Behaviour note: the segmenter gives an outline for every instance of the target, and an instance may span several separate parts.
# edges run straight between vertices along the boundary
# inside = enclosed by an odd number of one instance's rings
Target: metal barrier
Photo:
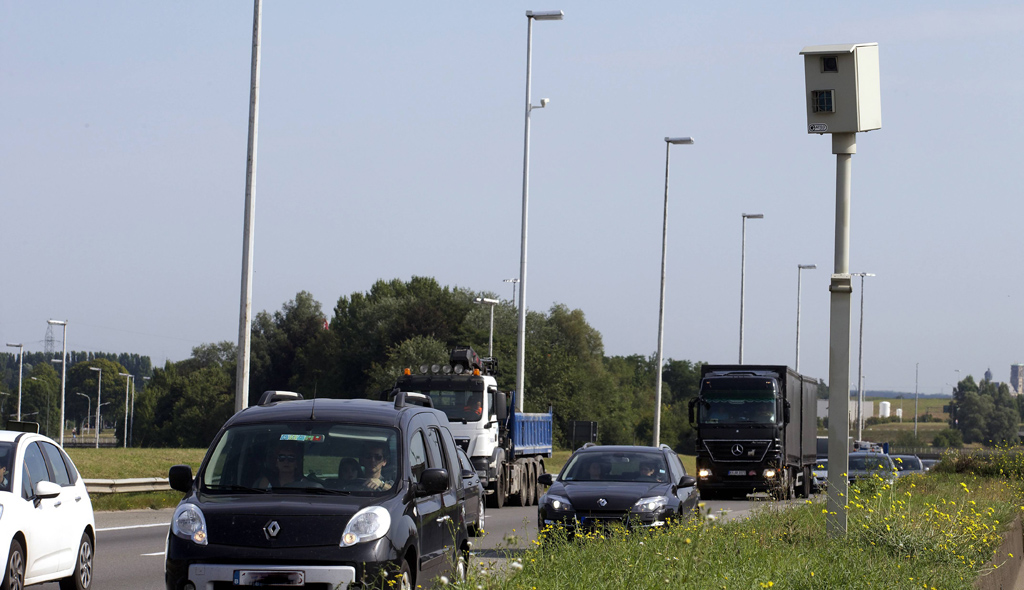
[[[121,479],[117,480],[109,479],[84,479],[87,491],[91,494],[137,492],[166,491],[171,489],[167,478],[135,478],[133,479]]]

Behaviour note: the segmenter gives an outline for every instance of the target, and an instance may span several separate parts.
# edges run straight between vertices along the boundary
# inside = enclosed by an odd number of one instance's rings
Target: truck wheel
[[[532,461],[528,463],[527,474],[527,484],[525,490],[527,497],[526,505],[531,506],[536,504],[536,464]]]
[[[519,492],[515,494],[510,494],[511,504],[517,506],[528,506],[528,500],[527,485],[529,480],[528,471],[528,467],[524,464],[520,470],[518,477],[519,488]]]
[[[503,507],[505,500],[505,479],[504,470],[502,469],[499,473],[495,486],[494,493],[488,496],[488,503],[489,507],[499,509]]]
[[[540,496],[543,494],[538,492],[540,492],[537,480],[541,469],[539,461],[535,461],[531,473],[531,484],[530,488],[531,492],[531,505],[538,505]]]
[[[786,478],[784,491],[785,493],[784,499],[790,500],[796,497],[795,484],[795,476],[793,471],[787,468],[784,472]]]

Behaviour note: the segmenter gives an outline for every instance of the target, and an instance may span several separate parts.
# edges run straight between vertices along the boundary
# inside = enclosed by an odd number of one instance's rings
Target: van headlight
[[[204,546],[208,544],[208,533],[204,515],[199,507],[190,503],[186,503],[181,505],[176,509],[172,519],[171,525],[172,531],[176,536],[193,542],[198,545]]]
[[[390,513],[384,508],[380,506],[370,506],[359,511],[350,519],[342,535],[340,546],[345,547],[351,546],[362,542],[376,540],[386,535],[390,528],[391,520]]]

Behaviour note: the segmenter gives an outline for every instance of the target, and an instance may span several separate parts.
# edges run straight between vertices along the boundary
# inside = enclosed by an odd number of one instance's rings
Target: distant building
[[[993,382],[993,375],[990,368],[988,368],[984,374],[984,379],[989,382]]]
[[[1015,395],[1021,395],[1024,391],[1024,364],[1016,364],[1011,365],[1010,382],[1010,388]]]

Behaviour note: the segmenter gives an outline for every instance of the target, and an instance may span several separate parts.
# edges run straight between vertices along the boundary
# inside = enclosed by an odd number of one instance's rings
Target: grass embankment
[[[932,589],[971,588],[1002,541],[1000,534],[1024,508],[1024,455],[1018,450],[990,456],[972,455],[945,462],[944,471],[901,479],[892,488],[877,480],[850,487],[848,511],[848,534],[831,540],[825,532],[825,503],[820,500],[791,507],[770,502],[746,520],[726,522],[701,518],[669,529],[637,534],[619,530],[566,541],[557,538],[525,550],[510,549],[511,569],[499,571],[474,570],[465,586],[514,590],[541,588],[738,588],[742,589],[779,588],[921,588]]]
[[[65,449],[84,479],[122,479],[152,477],[166,478],[170,467],[179,464],[189,464],[196,471],[204,456],[207,449],[134,449],[112,448],[69,448]],[[180,501],[182,494],[173,490],[160,492],[96,494],[90,495],[94,510],[117,510],[173,507]]]

